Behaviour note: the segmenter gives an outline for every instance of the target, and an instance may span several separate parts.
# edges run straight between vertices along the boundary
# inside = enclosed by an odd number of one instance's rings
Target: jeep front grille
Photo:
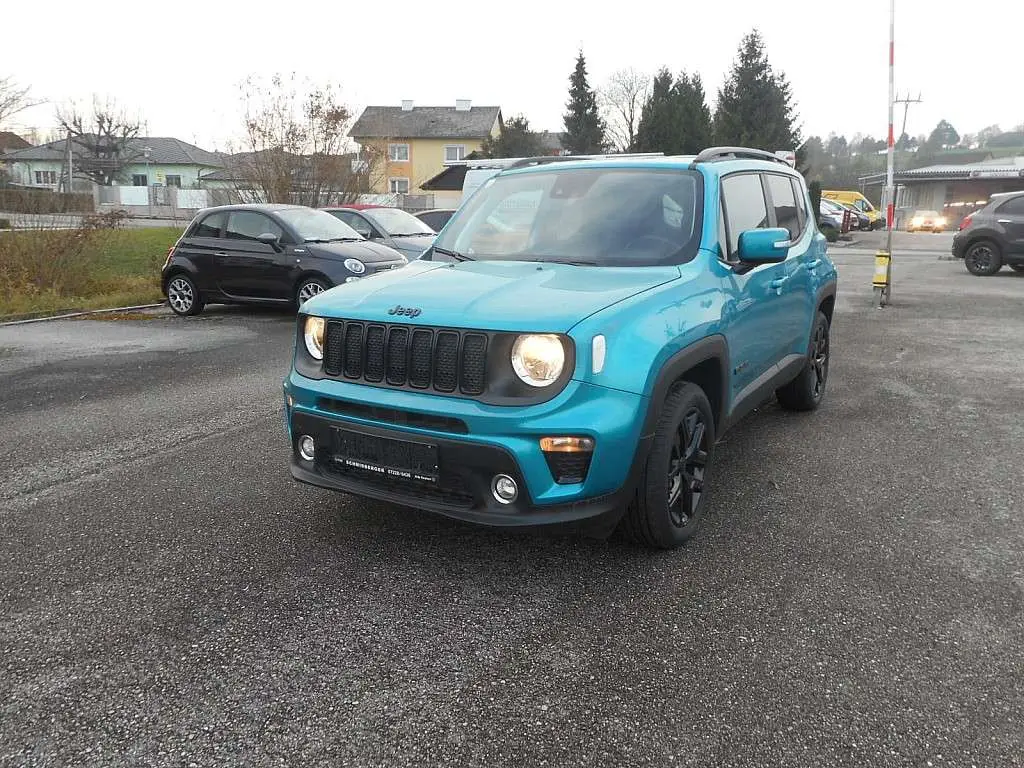
[[[483,333],[453,329],[432,329],[410,326],[335,320],[327,322],[322,369],[329,376],[362,382],[437,391],[442,393],[483,394],[486,383],[488,336]]]

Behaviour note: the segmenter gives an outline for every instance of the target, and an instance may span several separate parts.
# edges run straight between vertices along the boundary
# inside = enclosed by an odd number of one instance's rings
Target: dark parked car
[[[369,206],[342,206],[323,209],[350,226],[366,239],[381,243],[397,250],[410,260],[416,259],[433,244],[436,234],[435,230],[408,212],[397,208]]]
[[[440,232],[454,214],[456,209],[434,209],[416,213],[415,216],[432,228],[436,232]]]
[[[255,303],[299,306],[313,296],[336,285],[405,265],[407,261],[400,253],[382,244],[367,241],[345,223],[322,211],[295,205],[238,205],[206,209],[199,212],[184,234],[170,250],[162,270],[162,289],[172,310],[179,315],[195,315],[208,303]]]
[[[1019,272],[1024,272],[1024,191],[994,194],[985,207],[964,218],[953,240],[952,251],[954,257],[964,259],[968,271],[975,275],[986,276],[996,274],[1004,264]]]

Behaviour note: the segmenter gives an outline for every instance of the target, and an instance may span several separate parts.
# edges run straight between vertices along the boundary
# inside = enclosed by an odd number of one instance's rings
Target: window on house
[[[409,178],[389,178],[389,192],[397,194],[408,194],[409,190]]]
[[[445,162],[450,162],[465,160],[465,145],[448,145],[444,147],[444,158]]]
[[[145,174],[133,174],[132,178],[132,182],[133,186],[137,186],[141,187],[148,186],[148,176]]]
[[[36,185],[55,185],[57,182],[57,171],[34,171]]]
[[[389,159],[393,162],[409,162],[409,145],[405,143],[400,144],[389,144],[388,147]]]
[[[166,186],[173,187],[182,188],[182,177],[179,175],[166,175]]]

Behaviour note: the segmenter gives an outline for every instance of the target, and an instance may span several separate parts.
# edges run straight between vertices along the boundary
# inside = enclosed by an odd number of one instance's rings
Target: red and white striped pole
[[[892,240],[892,234],[895,218],[894,152],[895,139],[894,134],[894,107],[895,101],[894,78],[894,34],[895,0],[890,0],[889,51],[889,74],[888,132],[887,153],[887,209],[886,213],[888,233],[886,250],[891,254]]]

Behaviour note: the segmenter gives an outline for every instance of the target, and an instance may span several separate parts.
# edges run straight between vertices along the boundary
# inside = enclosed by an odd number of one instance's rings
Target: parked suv
[[[963,259],[969,272],[978,276],[988,276],[997,273],[1005,263],[1017,272],[1024,272],[1024,191],[992,195],[987,206],[963,218],[952,244],[952,253],[954,257]]]
[[[400,253],[386,246],[368,241],[350,227],[327,213],[306,207],[290,205],[235,205],[201,210],[170,251],[162,269],[162,290],[172,310],[181,316],[198,314],[206,303],[245,303],[299,305],[311,297],[334,286],[404,265],[408,262]]]
[[[768,151],[715,147],[693,157],[571,159],[547,157],[521,161],[492,178],[458,211],[425,255],[408,267],[313,298],[300,309],[292,370],[283,383],[293,476],[299,481],[501,527],[586,521],[593,533],[620,526],[632,538],[652,547],[673,548],[694,535],[707,509],[716,443],[728,428],[775,393],[784,409],[814,410],[826,391],[837,274],[817,226],[803,178]]]

